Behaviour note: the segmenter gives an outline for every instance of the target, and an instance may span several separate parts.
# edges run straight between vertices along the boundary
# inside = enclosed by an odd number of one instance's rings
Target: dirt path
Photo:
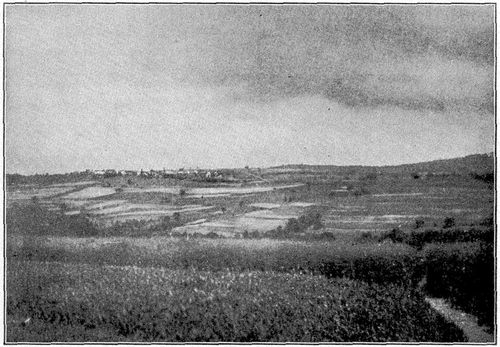
[[[486,332],[484,328],[480,327],[477,323],[476,317],[453,308],[442,298],[434,298],[426,297],[425,299],[431,306],[434,309],[443,315],[447,319],[455,324],[462,329],[469,342],[491,343],[495,342],[494,336]]]

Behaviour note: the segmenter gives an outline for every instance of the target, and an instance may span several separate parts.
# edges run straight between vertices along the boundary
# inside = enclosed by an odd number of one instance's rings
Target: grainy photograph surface
[[[330,4],[4,3],[4,33],[4,343],[78,342],[151,343],[263,342],[380,343],[496,343],[495,174],[496,106],[496,4]]]

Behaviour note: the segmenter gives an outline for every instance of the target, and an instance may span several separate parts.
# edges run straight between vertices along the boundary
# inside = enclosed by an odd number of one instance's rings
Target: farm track
[[[442,298],[436,298],[426,297],[425,300],[429,303],[432,308],[444,316],[448,320],[452,322],[460,328],[464,333],[467,336],[468,342],[477,343],[491,343],[495,342],[495,337],[487,332],[482,327],[478,325],[477,320],[474,316],[453,308]]]

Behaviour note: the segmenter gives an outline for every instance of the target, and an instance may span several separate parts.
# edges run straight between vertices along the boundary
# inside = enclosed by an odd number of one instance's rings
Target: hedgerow
[[[452,303],[466,311],[477,316],[480,324],[485,324],[492,329],[494,324],[495,304],[495,271],[494,248],[493,243],[477,242],[445,244],[428,245],[424,249],[426,276],[427,281],[425,288],[431,295],[448,298]]]
[[[118,267],[30,262],[14,262],[9,264],[7,279],[7,313],[44,321],[59,327],[84,327],[87,332],[97,329],[113,331],[120,341],[123,337],[130,341],[172,341],[176,342],[217,341],[233,342],[278,341],[417,341],[452,342],[465,341],[462,332],[431,309],[419,293],[409,288],[396,285],[378,285],[345,279],[329,280],[321,276],[267,272],[209,272],[194,270],[173,270],[131,267]],[[16,341],[18,336],[7,336],[7,341]]]
[[[441,229],[430,229],[423,231],[412,231],[405,239],[406,243],[421,250],[425,244],[436,243],[444,243],[467,242],[483,241],[492,244],[494,241],[494,230],[491,226],[490,228],[472,228],[468,229],[458,228],[445,230]]]

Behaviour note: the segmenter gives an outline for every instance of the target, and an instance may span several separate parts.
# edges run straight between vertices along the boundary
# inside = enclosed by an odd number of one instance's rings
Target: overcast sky
[[[415,162],[494,151],[494,5],[421,5],[405,6],[289,5],[5,5],[5,57],[6,83],[5,148],[7,173],[66,172],[91,168],[149,168],[270,166],[289,163],[386,165]]]

